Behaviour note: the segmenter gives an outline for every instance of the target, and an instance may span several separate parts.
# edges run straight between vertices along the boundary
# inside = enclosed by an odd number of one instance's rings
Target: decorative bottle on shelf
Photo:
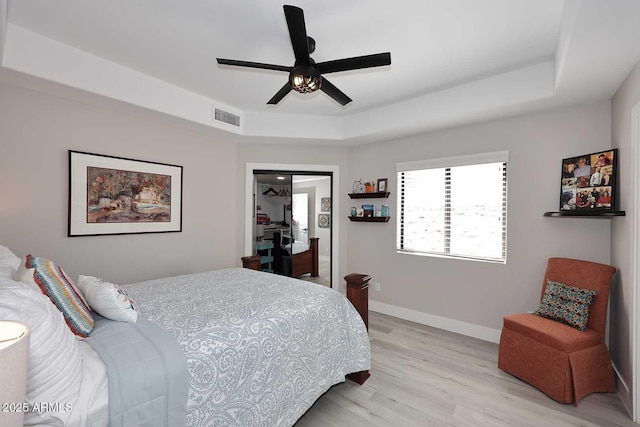
[[[351,207],[351,211],[350,213],[352,217],[355,217],[357,214],[357,208],[354,206]]]
[[[389,205],[382,205],[381,210],[381,216],[384,217],[388,217],[389,215]]]

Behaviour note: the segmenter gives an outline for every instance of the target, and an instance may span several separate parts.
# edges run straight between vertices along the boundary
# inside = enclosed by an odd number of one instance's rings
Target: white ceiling
[[[344,108],[321,92],[305,95],[291,92],[275,107],[265,103],[286,81],[287,73],[217,65],[216,57],[291,66],[294,60],[282,3],[271,1],[205,0],[8,0],[0,0],[0,51],[3,69],[16,72],[231,132],[270,141],[285,138],[323,140],[339,144],[359,143],[537,110],[610,98],[640,57],[640,1],[630,0],[336,0],[292,2],[304,10],[307,31],[316,41],[315,62],[389,51],[393,60],[390,66],[330,74],[329,80],[354,100]],[[241,126],[237,128],[211,120],[212,105],[240,116]]]

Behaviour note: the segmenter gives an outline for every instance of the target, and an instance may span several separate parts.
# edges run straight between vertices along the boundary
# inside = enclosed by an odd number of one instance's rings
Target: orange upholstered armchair
[[[612,266],[585,261],[563,258],[550,258],[548,264],[542,288],[543,297],[549,280],[573,287],[597,291],[589,308],[588,321],[584,332],[562,322],[527,313],[505,316],[500,340],[498,366],[499,368],[536,387],[553,399],[561,403],[577,403],[585,396],[594,392],[615,392],[615,380],[608,350],[605,344],[605,330],[610,284],[616,269]]]

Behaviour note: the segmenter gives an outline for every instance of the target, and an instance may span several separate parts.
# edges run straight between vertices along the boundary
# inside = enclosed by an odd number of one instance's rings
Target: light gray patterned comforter
[[[244,269],[236,268],[155,280],[123,286],[137,304],[141,315],[165,329],[174,336],[186,354],[190,374],[186,426],[291,426],[329,387],[344,380],[345,374],[370,369],[370,349],[368,335],[362,319],[352,305],[342,294],[323,286],[286,277]]]

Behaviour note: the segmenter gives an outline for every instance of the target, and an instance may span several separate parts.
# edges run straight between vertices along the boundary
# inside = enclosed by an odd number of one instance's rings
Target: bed
[[[73,387],[63,398],[74,402],[71,414],[53,414],[56,418],[47,425],[86,426],[89,419],[94,426],[199,426],[222,425],[249,426],[292,426],[331,385],[344,381],[348,374],[370,370],[370,345],[364,322],[351,303],[341,294],[329,288],[291,278],[245,269],[233,268],[130,284],[121,286],[137,304],[138,321],[134,323],[114,321],[96,315],[94,328],[85,341],[62,344],[58,339],[47,352],[73,349],[73,355],[59,355],[66,365],[76,365],[64,375],[81,376],[73,381],[65,381]],[[43,295],[19,282],[0,277],[0,315],[30,324],[32,328],[32,342],[39,349],[39,342],[50,337],[51,333],[32,322],[40,311],[55,311],[55,306]],[[62,393],[40,397],[58,401]],[[24,425],[47,424],[40,419],[31,420]],[[63,375],[57,367],[53,374]]]
[[[299,241],[284,241],[280,232],[274,232],[273,242],[274,246],[273,253],[276,272],[288,276],[297,278],[309,273],[313,277],[318,277],[318,246],[319,238],[309,238],[310,243],[307,245]]]

